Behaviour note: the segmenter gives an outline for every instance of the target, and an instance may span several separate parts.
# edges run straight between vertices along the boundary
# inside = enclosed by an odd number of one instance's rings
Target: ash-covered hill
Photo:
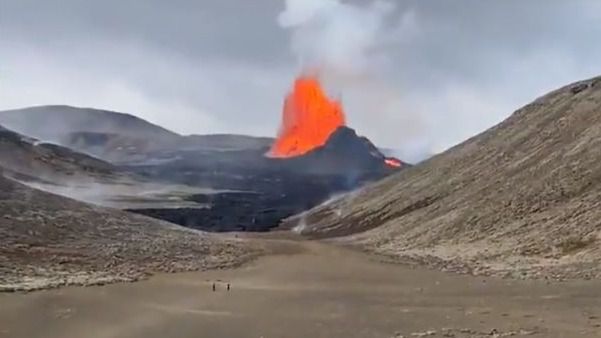
[[[185,196],[205,191],[205,189],[172,184],[161,181],[151,181],[107,162],[72,150],[62,146],[41,142],[36,139],[16,133],[0,126],[0,169],[5,177],[11,178],[34,188],[94,204],[118,208],[147,207],[204,207],[198,203],[184,200]]]
[[[4,168],[6,174],[10,173],[20,179],[36,181],[46,181],[56,183],[68,180],[102,180],[113,179],[118,176],[118,169],[106,162],[87,155],[75,152],[67,148],[53,144],[40,142],[39,140],[20,134],[0,126],[0,168]]]
[[[601,77],[570,85],[540,98],[519,110],[502,123],[427,161],[366,187],[360,192],[314,209],[304,215],[288,220],[288,226],[300,225],[298,229],[308,236],[323,237],[351,235],[340,240],[386,256],[459,271],[506,274],[514,276],[534,276],[601,277]]]
[[[237,150],[266,148],[272,142],[271,138],[229,134],[201,135],[193,135],[183,136],[129,114],[89,108],[82,108],[60,105],[54,106],[40,106],[14,110],[0,111],[0,123],[17,132],[45,141],[49,141],[113,162],[120,162],[142,161],[152,159],[153,153],[168,151],[197,149],[212,150]]]
[[[65,136],[78,132],[86,132],[116,134],[136,138],[143,138],[152,137],[164,141],[178,138],[179,135],[161,127],[129,114],[89,108],[81,108],[62,105],[54,105],[50,106],[41,106],[12,110],[0,111],[0,123],[13,130],[43,140],[57,142],[63,141]]]
[[[2,176],[0,171],[0,261],[0,291],[27,290],[72,284],[83,285],[135,280],[160,271],[166,272],[228,267],[244,262],[257,252],[242,242],[220,240],[205,233],[198,232],[153,219],[116,210],[98,207],[30,188]]]

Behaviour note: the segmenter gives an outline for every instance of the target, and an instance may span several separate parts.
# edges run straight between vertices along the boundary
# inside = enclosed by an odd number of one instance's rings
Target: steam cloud
[[[291,48],[303,71],[318,71],[326,85],[345,92],[345,103],[355,108],[358,114],[353,114],[350,110],[351,125],[363,126],[361,132],[373,135],[375,130],[366,130],[364,126],[371,125],[365,119],[372,119],[375,113],[382,119],[391,120],[392,116],[397,126],[398,134],[395,147],[403,148],[401,152],[392,152],[387,155],[396,156],[413,162],[428,156],[432,152],[427,141],[414,139],[425,128],[423,118],[413,110],[409,109],[401,96],[402,90],[378,76],[390,69],[388,45],[410,40],[416,32],[416,22],[415,13],[410,10],[401,13],[392,2],[380,0],[365,2],[361,5],[347,3],[340,0],[287,0],[285,9],[278,17],[278,22],[281,27],[291,31]]]
[[[291,49],[299,60],[301,66],[304,70],[315,68],[322,72],[354,76],[362,74],[375,64],[375,56],[378,45],[384,41],[385,32],[384,25],[386,18],[393,12],[394,7],[391,3],[383,1],[374,1],[365,6],[361,6],[343,3],[339,0],[286,0],[286,9],[278,16],[278,22],[281,27],[292,30]]]

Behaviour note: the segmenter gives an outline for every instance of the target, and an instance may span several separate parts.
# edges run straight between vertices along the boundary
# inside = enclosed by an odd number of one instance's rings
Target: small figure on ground
[[[227,291],[230,291],[230,283],[227,283]]]
[[[216,291],[216,286],[214,282],[212,285],[212,290],[213,292]]]

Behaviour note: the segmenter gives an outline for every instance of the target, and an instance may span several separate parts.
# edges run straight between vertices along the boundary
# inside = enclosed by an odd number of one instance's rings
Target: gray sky
[[[0,109],[47,104],[65,104],[115,110],[134,114],[181,133],[230,132],[274,136],[280,123],[282,100],[302,66],[323,66],[328,90],[343,101],[350,125],[379,145],[399,149],[404,159],[415,160],[427,153],[440,151],[469,137],[504,119],[514,110],[550,90],[574,81],[601,74],[601,0],[446,0],[348,1],[315,11],[325,0],[176,0],[112,0],[94,1],[72,0],[0,0]],[[282,14],[288,4],[288,13]]]

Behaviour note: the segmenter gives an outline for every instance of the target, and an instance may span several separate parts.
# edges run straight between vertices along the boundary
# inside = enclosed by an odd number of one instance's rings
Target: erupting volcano
[[[328,97],[322,88],[317,76],[304,74],[298,77],[295,81],[292,92],[286,97],[283,110],[282,124],[278,135],[266,156],[274,158],[292,158],[307,154],[332,142],[331,137],[340,129],[350,129],[345,126],[345,115],[341,103]],[[399,168],[403,166],[403,162],[395,158],[385,158],[377,148],[366,139],[363,140],[370,145],[366,148],[374,147],[369,151],[370,156],[374,156],[391,168]],[[359,138],[352,130],[352,137],[344,139],[346,144],[338,145],[339,149],[335,153],[347,152],[354,138]],[[357,153],[352,157],[359,158]]]
[[[295,81],[293,90],[285,100],[282,123],[279,133],[268,154],[271,157],[279,157],[284,158],[302,155],[325,144],[329,137],[337,128],[345,125],[345,116],[340,102],[328,98],[316,76],[302,75]]]

